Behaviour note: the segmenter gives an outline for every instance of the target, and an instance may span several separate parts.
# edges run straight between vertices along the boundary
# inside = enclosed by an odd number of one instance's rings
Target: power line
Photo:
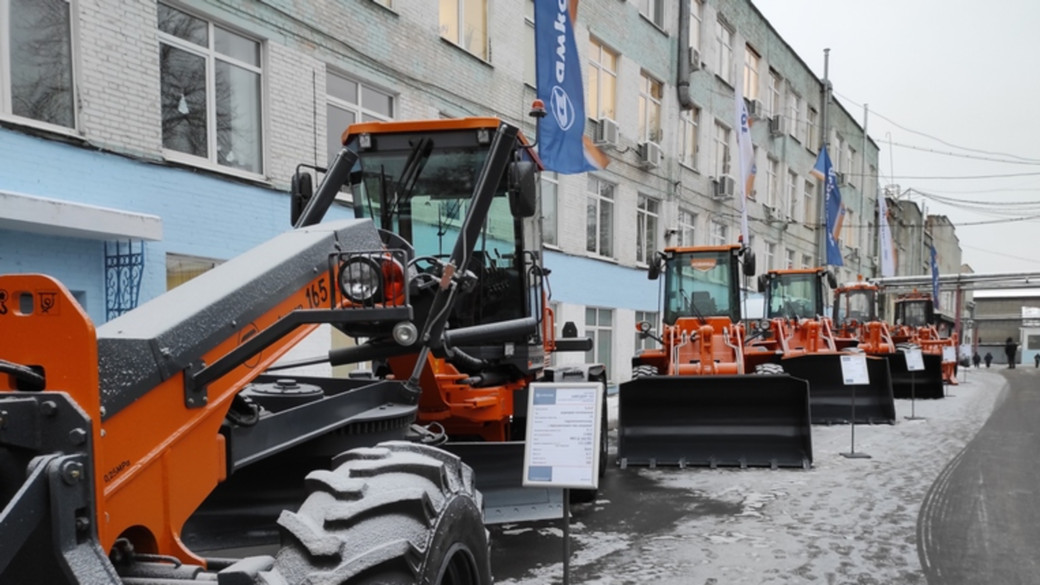
[[[1008,164],[1033,165],[1040,165],[1040,160],[1012,160],[1004,158],[1000,158],[959,153],[943,151],[929,148],[890,141],[888,145],[947,156],[977,160],[996,162]]]

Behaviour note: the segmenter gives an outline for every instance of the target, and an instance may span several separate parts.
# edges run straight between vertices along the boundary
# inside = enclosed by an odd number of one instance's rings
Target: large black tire
[[[763,363],[755,366],[754,371],[754,375],[782,375],[786,373],[782,364],[772,363]]]
[[[491,585],[489,538],[483,523],[481,495],[475,490],[472,470],[456,456],[439,449],[407,442],[391,441],[374,447],[351,450],[337,457],[335,469],[310,472],[306,480],[310,494],[297,512],[284,511],[278,521],[282,534],[282,548],[277,555],[275,568],[288,584],[368,585]]]
[[[658,375],[658,370],[656,366],[644,364],[633,367],[632,375],[632,379],[654,376]]]

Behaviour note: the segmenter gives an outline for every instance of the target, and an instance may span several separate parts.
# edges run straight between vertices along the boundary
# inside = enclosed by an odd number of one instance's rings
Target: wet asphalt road
[[[724,585],[799,584],[804,583],[874,585],[903,584],[932,585],[1040,583],[1040,509],[1036,497],[1040,473],[1030,457],[1040,453],[1040,432],[1030,423],[1040,417],[1040,369],[1021,368],[1011,371],[990,370],[971,378],[973,384],[949,387],[945,400],[897,400],[897,424],[857,426],[857,445],[874,457],[854,460],[839,456],[848,450],[849,426],[813,426],[815,461],[813,471],[769,470],[732,471],[617,469],[613,442],[609,470],[596,504],[572,507],[569,582],[599,585]],[[562,584],[562,519],[491,527],[493,572],[496,582],[512,585]],[[1011,385],[1002,389],[1003,372]],[[914,412],[921,420],[905,420]]]
[[[929,491],[923,504],[918,528],[921,559],[929,585],[993,584],[1010,585],[1040,584],[1040,464],[1040,369],[1020,366],[1002,371],[1009,383],[1008,392],[975,438],[942,472]]]

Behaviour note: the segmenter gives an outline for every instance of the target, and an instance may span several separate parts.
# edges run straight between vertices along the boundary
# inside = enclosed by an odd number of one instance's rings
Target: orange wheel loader
[[[533,165],[518,156],[519,129],[498,122],[474,128],[466,121],[439,121],[469,135],[481,154],[463,158],[441,177],[470,192],[467,205],[454,220],[461,225],[433,277],[420,267],[411,244],[367,219],[320,222],[355,167],[365,167],[365,145],[345,146],[330,169],[331,179],[311,198],[293,201],[293,229],[96,328],[65,287],[48,276],[27,273],[0,277],[0,583],[95,584],[224,583],[228,584],[379,583],[491,584],[489,553],[481,500],[472,469],[450,452],[431,446],[430,433],[412,427],[422,409],[421,367],[400,377],[290,378],[267,370],[321,323],[364,341],[365,351],[338,361],[381,361],[412,353],[424,364],[426,354],[450,351],[449,338],[492,344],[530,334],[531,322],[510,320],[492,327],[455,326],[447,318],[476,279],[467,269],[493,199],[504,198],[521,210],[533,200]],[[248,537],[266,515],[264,504],[287,500],[275,523],[282,543],[275,554],[233,558],[206,556],[189,546],[187,524],[220,531],[230,537]],[[368,187],[399,192],[411,175],[376,161],[381,184]],[[413,144],[413,159],[453,148],[455,141]],[[206,508],[222,509],[219,524],[207,522]]]
[[[668,248],[661,253],[647,275],[653,280],[662,276],[663,324],[656,349],[645,350],[633,358],[633,378],[619,387],[618,460],[619,466],[749,466],[809,468],[812,463],[812,451],[808,387],[803,380],[748,365],[739,286],[741,263],[747,275],[755,271],[750,252],[738,245],[725,246]],[[653,336],[651,323],[640,323],[642,334]]]
[[[904,398],[943,398],[945,394],[944,384],[957,384],[956,369],[957,333],[949,337],[941,337],[936,326],[938,319],[931,294],[914,291],[897,296],[894,305],[894,321],[891,327],[893,341],[902,349],[917,347],[921,349],[925,370],[920,372],[901,374],[897,388],[897,397]]]
[[[761,325],[748,349],[751,355],[772,354],[774,362],[780,364],[786,373],[809,381],[813,424],[858,423],[895,423],[895,411],[891,377],[886,360],[868,355],[866,360],[869,384],[853,386],[845,382],[841,359],[843,354],[863,352],[857,348],[839,348],[824,306],[824,281],[832,288],[837,288],[833,274],[825,268],[771,270],[758,278],[758,290],[764,294],[766,324]]]

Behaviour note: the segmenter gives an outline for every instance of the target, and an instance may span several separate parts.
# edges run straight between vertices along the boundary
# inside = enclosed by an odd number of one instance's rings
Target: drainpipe
[[[686,110],[691,110],[695,106],[690,95],[690,64],[689,60],[690,16],[690,0],[679,0],[679,22],[678,47],[678,69],[676,83],[678,101],[681,109]]]

